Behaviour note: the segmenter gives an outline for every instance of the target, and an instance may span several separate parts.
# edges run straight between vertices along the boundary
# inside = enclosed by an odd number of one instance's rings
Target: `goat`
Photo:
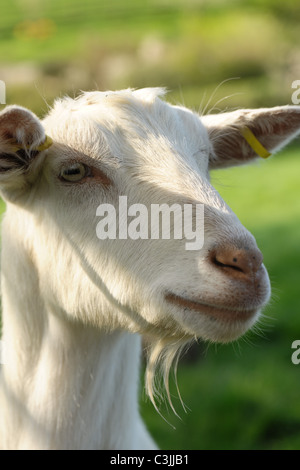
[[[140,416],[138,406],[138,383],[141,349],[141,335],[147,335],[151,342],[145,381],[148,394],[155,403],[154,375],[157,365],[162,363],[166,384],[171,363],[183,346],[197,338],[217,342],[227,342],[237,339],[253,326],[270,297],[270,281],[254,237],[243,226],[210,183],[209,170],[247,163],[282,147],[300,132],[300,106],[287,106],[253,110],[241,110],[215,115],[201,116],[183,107],[171,105],[162,99],[165,90],[155,88],[114,92],[86,92],[75,99],[67,98],[57,100],[43,121],[28,110],[18,106],[7,106],[0,114],[0,189],[7,206],[2,227],[2,264],[3,342],[5,346],[5,363],[1,368],[0,391],[0,447],[6,449],[155,449],[156,445]],[[204,216],[204,237],[201,249],[186,249],[186,237],[141,237],[121,237],[118,229],[115,237],[97,236],[100,204],[114,206],[119,217],[118,200],[125,195],[129,205],[141,204],[148,209],[154,204],[202,206]]]

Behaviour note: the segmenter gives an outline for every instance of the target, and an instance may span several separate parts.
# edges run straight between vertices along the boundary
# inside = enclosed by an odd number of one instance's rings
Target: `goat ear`
[[[26,184],[25,174],[36,156],[41,150],[41,145],[45,140],[46,136],[42,125],[36,115],[24,108],[17,106],[7,106],[0,114],[0,186],[5,195],[11,189],[16,188],[20,191]]]
[[[208,131],[211,142],[213,147],[213,151],[210,157],[210,169],[223,168],[246,163],[260,156],[267,157],[268,154],[275,153],[287,144],[300,133],[300,106],[281,106],[283,107],[265,108],[254,110],[242,110],[214,115],[203,116],[202,121]]]

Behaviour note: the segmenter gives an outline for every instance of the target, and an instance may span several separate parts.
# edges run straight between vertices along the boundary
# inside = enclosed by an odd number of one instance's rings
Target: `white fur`
[[[225,151],[230,132],[237,152],[241,152],[241,162],[256,157],[236,131],[235,114],[227,127],[213,126],[213,118],[204,126],[199,116],[184,108],[172,106],[159,99],[160,88],[134,91],[85,93],[76,100],[68,98],[58,101],[43,122],[22,108],[13,121],[4,111],[0,117],[0,152],[9,152],[9,143],[1,129],[16,129],[15,140],[19,135],[33,147],[44,140],[44,131],[53,138],[53,146],[31,159],[26,169],[6,159],[0,174],[0,184],[8,208],[3,222],[2,255],[3,340],[7,349],[6,363],[2,368],[0,394],[0,446],[5,449],[147,449],[156,447],[138,414],[138,380],[140,356],[140,334],[146,334],[152,342],[146,384],[150,396],[154,400],[154,368],[164,356],[166,376],[172,359],[181,346],[197,337],[213,341],[229,341],[238,337],[254,324],[271,293],[265,268],[261,267],[261,290],[258,295],[252,287],[230,278],[208,261],[210,251],[221,243],[257,250],[254,238],[242,225],[209,182],[209,167],[217,166],[218,156],[215,144],[224,139],[223,152],[237,164],[238,156]],[[127,195],[129,204],[172,203],[199,202],[205,204],[205,245],[199,252],[185,250],[185,240],[99,240],[96,236],[96,207],[103,202],[117,205],[119,195]],[[170,292],[182,297],[225,307],[230,318],[231,309],[240,311],[255,308],[255,312],[248,320],[224,321],[192,309],[179,307],[165,299]],[[62,169],[75,161],[80,161],[104,173],[112,185],[106,185],[94,176],[79,184],[66,184],[58,178]],[[21,131],[24,114],[31,124]],[[259,121],[256,111],[248,119]],[[280,143],[291,135],[287,130]],[[261,122],[268,121],[268,115],[263,114]]]

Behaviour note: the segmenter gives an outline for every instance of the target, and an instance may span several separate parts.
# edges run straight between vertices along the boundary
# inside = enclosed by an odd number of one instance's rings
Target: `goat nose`
[[[261,266],[263,261],[263,256],[258,248],[250,248],[246,247],[242,248],[237,248],[230,245],[221,245],[213,251],[211,259],[212,263],[218,268],[223,270],[224,274],[240,279],[251,278],[257,273]]]

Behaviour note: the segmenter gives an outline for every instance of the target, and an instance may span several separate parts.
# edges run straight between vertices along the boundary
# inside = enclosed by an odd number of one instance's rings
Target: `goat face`
[[[243,226],[210,183],[208,170],[247,162],[258,157],[240,132],[246,124],[266,148],[273,151],[295,136],[300,126],[300,111],[298,107],[283,107],[253,111],[247,110],[201,118],[187,109],[170,105],[158,98],[161,90],[145,89],[137,91],[85,93],[76,100],[66,99],[56,102],[53,109],[42,123],[26,110],[15,108],[13,119],[9,118],[10,109],[3,112],[0,121],[3,151],[1,179],[2,191],[11,212],[5,223],[16,236],[23,236],[23,245],[30,253],[45,303],[63,315],[110,330],[120,328],[174,340],[198,337],[215,341],[227,342],[240,336],[254,324],[270,296],[269,279],[254,238]],[[198,206],[204,207],[204,242],[200,249],[187,249],[185,236],[177,238],[151,237],[149,220],[148,237],[121,237],[117,227],[116,237],[101,240],[96,235],[99,219],[98,206],[115,208],[117,224],[124,223],[124,214],[120,210],[120,196],[126,196],[127,207],[144,206],[150,215],[153,204],[177,205],[182,208],[188,203],[194,212]],[[44,129],[53,138],[53,144],[47,151],[29,152],[45,139]],[[23,161],[17,158],[14,146],[16,141],[26,144],[29,150],[23,154]],[[132,220],[133,211],[126,221]],[[16,230],[16,218],[20,227]]]

